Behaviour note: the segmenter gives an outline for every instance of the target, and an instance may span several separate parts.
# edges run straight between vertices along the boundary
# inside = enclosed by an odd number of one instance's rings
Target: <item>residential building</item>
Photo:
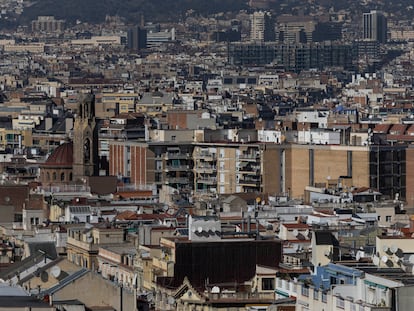
[[[250,18],[251,25],[250,36],[250,40],[255,41],[263,41],[261,42],[274,41],[275,39],[275,34],[274,23],[271,15],[269,12],[257,11],[252,14]]]
[[[98,256],[99,248],[105,245],[119,245],[125,242],[126,236],[124,229],[120,228],[110,228],[112,227],[106,228],[105,223],[103,228],[95,227],[86,230],[84,225],[80,225],[79,227],[68,229],[67,246],[67,257],[69,261],[81,266],[95,271],[99,266],[97,256]]]

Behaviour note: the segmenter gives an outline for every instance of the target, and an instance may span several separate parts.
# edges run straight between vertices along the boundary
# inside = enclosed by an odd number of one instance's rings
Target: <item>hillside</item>
[[[72,23],[78,20],[85,22],[96,23],[104,21],[106,15],[118,15],[125,18],[131,22],[139,20],[142,13],[147,20],[160,21],[166,21],[179,20],[187,11],[191,9],[198,13],[208,14],[220,12],[235,11],[248,8],[247,3],[241,0],[70,0],[38,0],[29,7],[24,10],[20,22],[26,23],[40,15],[52,15],[60,19],[65,19],[69,22]]]

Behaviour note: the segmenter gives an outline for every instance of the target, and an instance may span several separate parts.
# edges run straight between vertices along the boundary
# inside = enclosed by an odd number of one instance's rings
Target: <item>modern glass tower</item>
[[[375,40],[381,43],[387,43],[387,20],[383,13],[379,11],[374,10],[363,14],[363,39]]]

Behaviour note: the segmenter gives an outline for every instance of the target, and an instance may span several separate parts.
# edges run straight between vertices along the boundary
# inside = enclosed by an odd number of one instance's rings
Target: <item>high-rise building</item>
[[[32,31],[35,32],[50,32],[48,33],[56,32],[60,32],[64,31],[65,27],[65,21],[63,20],[56,20],[54,16],[38,16],[38,19],[31,22]]]
[[[147,47],[147,30],[138,26],[133,27],[128,30],[127,40],[127,44],[129,49],[134,51],[138,51]]]
[[[386,43],[387,39],[387,20],[385,16],[384,16],[382,12],[373,10],[368,13],[363,13],[363,39],[368,39],[377,41],[381,43]]]
[[[259,11],[255,12],[251,15],[251,28],[250,39],[256,41],[275,41],[275,29],[273,20],[271,14],[268,12]]]

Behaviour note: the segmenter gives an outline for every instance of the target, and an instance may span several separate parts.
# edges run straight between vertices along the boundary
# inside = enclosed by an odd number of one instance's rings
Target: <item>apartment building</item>
[[[68,229],[67,246],[67,257],[69,261],[86,268],[93,270],[98,269],[99,265],[97,257],[98,256],[99,248],[105,245],[120,245],[126,240],[124,229],[120,228],[101,228],[97,227],[89,229],[85,229],[85,227],[78,227]]]
[[[137,142],[112,140],[114,141],[109,141],[109,175],[114,176],[119,176],[117,177],[125,182],[125,183],[135,185],[136,187],[147,186],[155,181],[155,155],[153,151],[149,149],[148,143],[143,143]]]
[[[216,193],[221,194],[226,194],[246,192],[269,193],[279,193],[280,182],[279,181],[281,173],[278,166],[275,166],[273,162],[279,152],[276,144],[256,143],[200,143],[195,146],[193,154],[194,164],[194,183],[195,193],[200,194]]]

